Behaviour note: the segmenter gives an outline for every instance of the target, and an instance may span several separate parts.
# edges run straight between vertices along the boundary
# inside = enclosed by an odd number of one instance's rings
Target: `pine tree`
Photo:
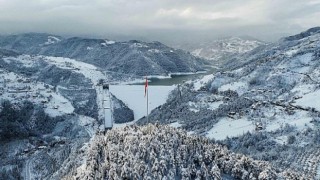
[[[216,164],[213,164],[212,168],[211,169],[210,174],[214,179],[219,180],[221,179],[221,175],[220,170]]]

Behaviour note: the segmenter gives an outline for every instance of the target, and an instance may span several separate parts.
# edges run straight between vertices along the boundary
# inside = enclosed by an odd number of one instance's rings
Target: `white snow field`
[[[230,90],[235,91],[240,95],[241,95],[248,90],[248,84],[244,82],[240,82],[242,81],[238,82],[234,82],[227,84],[221,86],[218,90],[221,91],[225,91]]]
[[[236,120],[229,118],[223,118],[210,130],[207,133],[206,137],[210,138],[210,139],[214,138],[216,140],[222,140],[228,137],[234,137],[239,136],[249,131],[250,132],[255,130],[255,126],[252,121],[247,120],[246,118],[236,119]]]
[[[218,123],[214,125],[214,127],[207,132],[206,137],[210,138],[211,139],[213,138],[217,140],[223,140],[227,138],[228,137],[235,137],[240,136],[247,132],[254,132],[255,130],[255,125],[253,121],[249,121],[246,116],[239,119],[223,118],[218,122]],[[274,131],[281,128],[282,127],[286,124],[292,125],[293,126],[300,130],[302,130],[308,127],[309,127],[313,128],[313,124],[309,122],[311,122],[312,118],[308,116],[308,113],[303,111],[304,112],[298,112],[291,116],[286,116],[285,114],[281,113],[275,117],[275,119],[271,121],[266,121],[265,124],[266,124],[265,131],[270,132]],[[281,143],[282,145],[282,140]]]
[[[74,107],[73,107],[71,102],[63,96],[61,94],[57,93],[51,93],[52,99],[48,104],[49,108],[46,108],[45,111],[48,114],[53,117],[58,116],[60,116],[64,114],[68,114],[73,112],[74,111]]]
[[[196,90],[196,91],[201,89],[202,86],[210,81],[214,76],[213,74],[209,74],[209,75],[204,76],[202,79],[198,80],[194,83],[194,90]]]
[[[173,122],[175,123],[168,124],[172,127],[178,128],[182,126],[183,125],[178,122]]]
[[[77,71],[84,75],[85,77],[89,79],[95,84],[101,79],[105,79],[105,78],[104,74],[100,71],[98,71],[98,69],[96,66],[86,63],[72,59],[68,58],[60,57],[45,57],[49,60],[46,62],[49,62],[56,65],[61,68],[66,69],[71,69],[77,72]],[[68,67],[67,63],[71,64]]]
[[[297,104],[304,107],[309,107],[314,108],[319,111],[320,111],[320,90],[304,95],[300,100],[299,98],[296,102],[296,104]]]

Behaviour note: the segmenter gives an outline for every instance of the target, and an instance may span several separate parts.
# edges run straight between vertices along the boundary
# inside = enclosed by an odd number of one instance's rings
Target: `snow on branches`
[[[86,155],[87,159],[85,167],[74,171],[65,178],[70,179],[78,178],[83,179],[220,179],[224,176],[230,176],[237,179],[273,179],[277,177],[287,177],[300,178],[299,175],[287,171],[279,173],[268,163],[254,160],[243,155],[232,153],[225,147],[212,143],[208,139],[195,136],[189,136],[185,131],[167,126],[154,125],[140,126],[133,125],[119,129],[114,129],[107,132],[105,136],[101,135],[97,135],[90,145]]]

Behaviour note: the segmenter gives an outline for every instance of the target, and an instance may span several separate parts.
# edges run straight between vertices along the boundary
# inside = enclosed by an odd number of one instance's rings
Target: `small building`
[[[48,103],[48,101],[46,100],[41,100],[41,103],[46,104],[44,103]]]
[[[38,146],[37,149],[46,149],[48,147],[44,146]]]
[[[256,125],[255,130],[258,131],[263,130],[263,127],[261,122],[257,122]]]
[[[31,80],[32,79],[28,78],[23,82],[26,83],[31,83]]]
[[[105,89],[109,90],[109,84],[103,84],[103,89]]]

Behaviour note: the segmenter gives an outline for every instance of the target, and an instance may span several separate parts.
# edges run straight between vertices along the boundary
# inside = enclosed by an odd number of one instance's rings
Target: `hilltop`
[[[282,178],[295,179],[304,177],[292,172],[284,170],[279,172],[268,163],[254,160],[243,155],[232,153],[224,147],[211,142],[207,139],[195,136],[191,136],[185,131],[166,126],[154,125],[149,125],[145,126],[132,126],[108,131],[106,135],[97,135],[90,144],[82,159],[83,163],[66,176],[65,179],[138,179],[226,179],[278,179]]]

